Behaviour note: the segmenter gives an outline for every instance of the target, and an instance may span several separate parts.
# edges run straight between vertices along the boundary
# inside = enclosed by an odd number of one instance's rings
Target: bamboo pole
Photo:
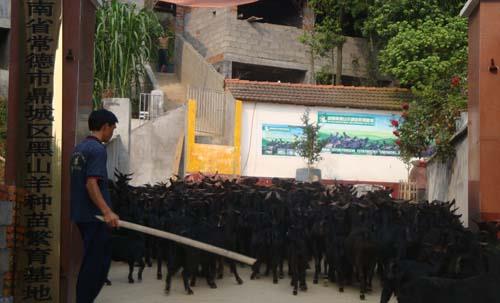
[[[119,220],[119,227],[121,227],[154,236],[170,240],[182,244],[202,250],[225,257],[231,259],[250,265],[253,265],[257,260],[243,255],[205,243],[184,237],[171,233],[155,229],[132,223],[125,221]],[[101,216],[96,216],[96,218],[104,222],[104,218]]]

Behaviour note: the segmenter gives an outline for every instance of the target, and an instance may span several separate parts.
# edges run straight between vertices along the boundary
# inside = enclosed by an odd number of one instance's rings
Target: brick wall
[[[229,20],[232,16],[236,17],[235,13],[229,8],[217,9],[211,9],[199,8],[197,9],[192,9],[184,15],[184,36],[188,42],[190,42],[203,57],[210,58],[224,53],[229,45]]]
[[[303,32],[302,28],[264,23],[251,23],[237,19],[237,10],[230,8],[224,9],[193,9],[188,13],[184,15],[184,36],[198,51],[203,56],[211,61],[217,60],[230,61],[252,64],[272,66],[283,68],[295,69],[309,71],[309,57],[306,46],[299,42],[299,37]],[[343,59],[344,75],[357,77],[366,75],[366,58],[365,52],[367,48],[365,39],[348,37],[347,41],[344,46]],[[331,60],[318,58],[316,64],[317,71],[323,66],[327,66]],[[353,64],[354,60],[358,64]]]
[[[12,297],[13,293],[12,289],[13,277],[12,272],[14,241],[15,230],[13,226],[15,196],[12,191],[12,189],[2,185],[0,188],[0,303],[8,302],[12,302]]]

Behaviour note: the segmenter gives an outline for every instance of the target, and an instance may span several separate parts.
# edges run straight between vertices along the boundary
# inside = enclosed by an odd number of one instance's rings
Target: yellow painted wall
[[[241,158],[240,151],[241,129],[242,105],[242,101],[236,101],[235,108],[234,139],[234,146],[199,144],[195,143],[196,115],[196,100],[188,100],[187,121],[186,150],[186,173],[195,173],[199,172],[206,173],[214,173],[236,175],[240,175],[241,171]]]

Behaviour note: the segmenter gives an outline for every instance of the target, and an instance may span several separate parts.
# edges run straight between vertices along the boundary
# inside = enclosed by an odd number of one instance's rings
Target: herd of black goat
[[[225,180],[214,176],[195,181],[172,178],[169,185],[159,184],[152,186],[133,187],[129,185],[130,175],[116,174],[117,181],[110,184],[114,210],[123,220],[170,232],[254,257],[258,261],[251,269],[251,279],[258,279],[265,265],[265,275],[271,274],[274,284],[285,277],[284,267],[291,278],[293,294],[307,290],[306,271],[312,270],[315,285],[320,280],[335,282],[341,293],[347,285],[359,285],[361,300],[372,290],[372,276],[378,275],[382,283],[381,303],[387,303],[394,294],[400,303],[438,303],[500,302],[500,246],[497,241],[498,224],[491,222],[477,222],[480,232],[475,232],[463,227],[453,202],[428,202],[412,203],[392,199],[389,191],[370,192],[358,198],[351,186],[324,186],[319,183],[299,183],[274,179],[272,186],[258,186],[255,179]],[[165,292],[169,293],[173,276],[181,269],[185,291],[192,295],[198,277],[203,277],[211,288],[216,288],[216,280],[222,278],[225,264],[229,266],[238,284],[242,284],[235,262],[192,248],[120,228],[113,233],[113,260],[129,262],[129,283],[134,283],[133,272],[135,266],[139,266],[138,280],[142,280],[142,273],[146,265],[152,266],[152,258],[157,260],[157,279],[162,279],[163,263],[167,268]]]

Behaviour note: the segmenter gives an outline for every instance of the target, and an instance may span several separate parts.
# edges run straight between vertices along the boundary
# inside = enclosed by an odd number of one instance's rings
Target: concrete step
[[[186,103],[187,101],[187,88],[180,82],[175,74],[171,73],[155,73],[156,78],[160,89],[164,92],[166,97],[165,101],[165,110],[169,111],[168,110],[176,108]]]

